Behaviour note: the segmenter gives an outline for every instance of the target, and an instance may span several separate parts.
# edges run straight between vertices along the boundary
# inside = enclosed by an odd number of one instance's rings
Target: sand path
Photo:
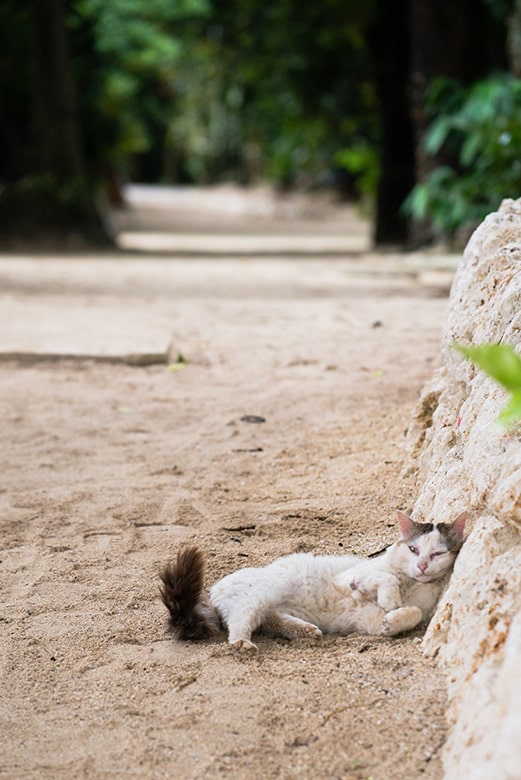
[[[194,202],[155,204],[149,191],[134,191],[134,208],[122,218],[125,251],[119,255],[1,255],[0,260],[0,598],[0,778],[178,778],[411,780],[442,777],[439,753],[445,730],[443,682],[419,648],[421,632],[395,639],[328,636],[318,643],[260,638],[256,657],[234,654],[222,641],[180,646],[165,634],[165,611],[158,598],[158,570],[181,544],[196,542],[207,552],[208,582],[239,566],[262,564],[281,554],[297,551],[370,553],[395,539],[394,509],[411,510],[415,485],[400,474],[405,457],[404,434],[419,391],[438,361],[440,329],[447,301],[451,257],[366,254],[367,228],[344,209],[325,207],[318,213],[301,201],[274,204],[263,195],[249,201],[226,189],[194,211]],[[245,414],[263,417],[262,423],[242,421]]]

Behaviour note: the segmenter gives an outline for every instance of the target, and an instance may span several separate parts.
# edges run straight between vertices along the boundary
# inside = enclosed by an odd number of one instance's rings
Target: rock
[[[521,200],[505,200],[497,213],[490,214],[472,235],[454,279],[442,345],[443,365],[423,391],[408,432],[408,444],[411,457],[408,468],[417,470],[420,489],[414,512],[416,519],[452,521],[460,509],[469,508],[472,521],[469,535],[456,562],[453,575],[424,639],[424,652],[436,657],[448,680],[450,734],[444,750],[445,780],[518,780],[521,776],[521,563],[521,436],[500,430],[495,422],[508,397],[502,388],[452,348],[453,343],[478,344],[505,341],[521,352]]]

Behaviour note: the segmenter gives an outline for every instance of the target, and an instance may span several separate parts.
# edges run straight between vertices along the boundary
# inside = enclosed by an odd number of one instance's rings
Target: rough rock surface
[[[504,390],[452,348],[453,341],[472,344],[505,342],[521,350],[521,200],[504,200],[498,212],[489,215],[470,238],[453,283],[443,342],[443,364],[423,392],[408,433],[411,456],[418,465],[420,490],[414,513],[418,519],[452,520],[465,505],[470,511],[470,532],[455,566],[454,574],[424,640],[425,653],[437,657],[448,679],[450,735],[444,751],[445,780],[519,780],[521,776],[521,527],[521,435],[519,430],[507,433],[498,428],[496,419],[507,398]]]

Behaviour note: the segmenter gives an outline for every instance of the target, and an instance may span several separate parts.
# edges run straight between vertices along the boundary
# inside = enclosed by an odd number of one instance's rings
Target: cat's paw
[[[356,577],[351,580],[348,585],[349,585],[350,594],[355,601],[361,602],[366,600],[371,597],[373,588],[367,586],[366,582],[360,577]]]
[[[397,582],[389,581],[391,582],[384,583],[379,587],[377,595],[377,604],[388,613],[401,608],[402,602],[399,587]]]
[[[395,576],[391,574],[379,571],[375,572],[365,570],[361,572],[359,571],[353,574],[348,584],[352,598],[359,603],[366,601],[376,602],[384,611],[388,612],[396,609],[402,605],[398,582]]]
[[[387,613],[381,624],[380,633],[385,636],[393,636],[412,629],[420,623],[422,619],[422,612],[417,606],[409,606],[399,608]]]
[[[237,650],[244,652],[254,653],[258,651],[258,647],[254,643],[249,640],[245,639],[239,639],[232,643],[232,647]]]
[[[299,633],[302,636],[307,638],[320,639],[323,635],[321,630],[313,624],[307,623],[300,628]]]

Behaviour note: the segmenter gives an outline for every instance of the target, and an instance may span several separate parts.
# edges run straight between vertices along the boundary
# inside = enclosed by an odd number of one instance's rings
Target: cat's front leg
[[[340,577],[346,581],[352,596],[357,602],[371,601],[376,602],[386,613],[401,607],[402,603],[397,577],[389,573],[373,569],[367,564],[361,564],[342,573]]]
[[[422,621],[422,612],[417,606],[406,606],[391,611],[386,614],[381,624],[381,634],[385,636],[393,636],[415,628]]]
[[[380,583],[377,590],[377,602],[387,613],[402,606],[402,601],[398,581],[394,575],[385,575],[385,578]]]

